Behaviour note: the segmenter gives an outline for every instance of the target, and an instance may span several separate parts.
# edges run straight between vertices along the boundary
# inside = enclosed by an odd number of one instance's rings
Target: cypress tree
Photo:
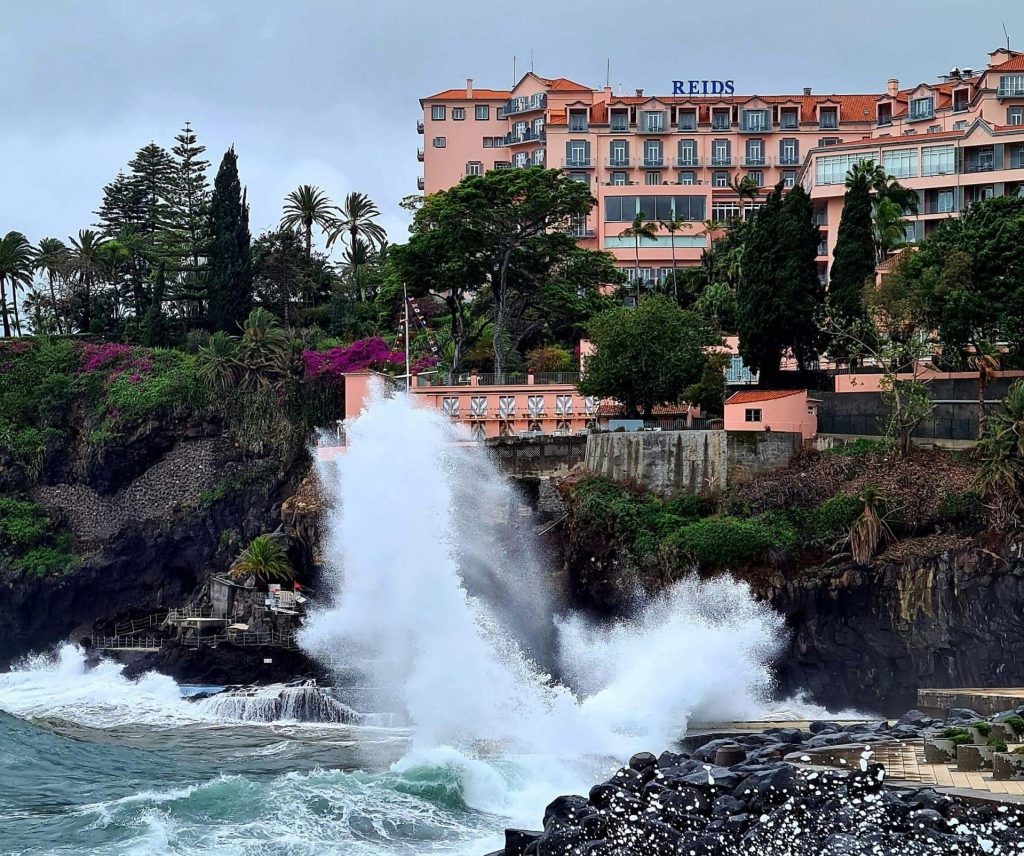
[[[862,304],[862,295],[865,282],[874,279],[876,262],[869,174],[858,165],[852,169],[848,178],[842,215],[837,234],[829,282],[827,302],[836,323],[847,326],[865,319],[865,313]]]
[[[249,311],[252,300],[252,271],[247,203],[239,180],[236,155],[232,146],[224,155],[216,177],[210,207],[209,230],[210,237],[207,281],[209,326],[211,330],[235,333]]]
[[[776,297],[784,313],[784,340],[802,369],[816,357],[823,343],[816,316],[824,303],[825,290],[818,276],[816,257],[820,238],[819,228],[813,223],[813,203],[803,187],[797,186],[788,192],[782,207],[779,234],[779,261]]]
[[[779,230],[782,210],[782,184],[775,187],[750,224],[743,254],[742,272],[737,289],[737,330],[740,342],[739,351],[747,366],[761,373],[763,379],[769,382],[778,372],[782,353],[787,343],[785,335],[787,306],[778,298],[777,271],[780,264]]]
[[[153,288],[152,300],[144,318],[143,333],[143,344],[148,347],[154,347],[166,344],[166,317],[163,311],[163,303],[165,292],[165,266],[161,263],[157,270]]]

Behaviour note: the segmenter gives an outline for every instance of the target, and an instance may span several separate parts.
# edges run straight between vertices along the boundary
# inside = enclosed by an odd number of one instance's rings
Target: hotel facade
[[[636,278],[636,253],[633,239],[619,237],[638,212],[654,222],[682,216],[693,225],[672,237],[665,230],[641,243],[639,277],[648,282],[665,277],[673,265],[696,265],[710,238],[704,221],[723,221],[755,211],[775,184],[802,185],[812,197],[820,231],[819,274],[825,283],[842,209],[845,177],[852,164],[868,158],[920,195],[919,213],[907,218],[907,240],[913,244],[928,235],[942,219],[954,216],[977,199],[1017,193],[1024,183],[1024,52],[993,50],[984,69],[954,68],[937,81],[906,88],[893,78],[878,93],[817,95],[809,88],[792,95],[723,94],[740,86],[730,81],[674,81],[672,91],[723,91],[721,95],[615,95],[609,87],[594,89],[565,78],[548,79],[528,72],[512,90],[477,89],[469,79],[464,88],[446,90],[420,100],[423,114],[417,128],[425,140],[417,155],[424,168],[418,186],[427,194],[453,186],[466,175],[538,165],[563,169],[574,179],[587,183],[598,203],[586,220],[573,224],[573,233],[583,246],[610,251],[631,282]],[[755,200],[741,200],[731,185],[748,175],[759,187]]]

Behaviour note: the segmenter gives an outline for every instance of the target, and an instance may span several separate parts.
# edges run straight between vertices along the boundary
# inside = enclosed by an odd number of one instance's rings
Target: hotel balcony
[[[567,230],[567,234],[572,237],[578,239],[587,239],[594,238],[596,234],[595,230],[591,228],[582,228],[574,227]]]
[[[746,167],[763,167],[767,165],[769,160],[762,156],[760,157],[744,157],[743,164]]]
[[[703,162],[701,158],[694,156],[693,157],[677,158],[676,157],[675,164],[678,167],[690,168],[702,166]]]
[[[522,113],[531,112],[545,109],[547,105],[546,94],[541,93],[528,97],[508,100],[504,105],[504,116],[516,115]]]
[[[424,191],[424,179],[421,175],[421,177],[417,177],[417,187],[420,191]]]
[[[621,169],[627,169],[637,165],[637,161],[631,159],[626,157],[610,157],[605,159],[604,164],[606,168]]]
[[[417,159],[420,163],[424,161],[424,148],[417,148]]]
[[[661,168],[666,166],[666,159],[663,157],[644,157],[642,161],[641,166],[645,168]]]
[[[421,135],[424,134],[425,129],[423,121],[417,121],[417,133]]]
[[[710,166],[715,167],[729,167],[733,165],[733,159],[730,157],[715,157],[713,156],[710,161]]]
[[[997,98],[1024,98],[1024,87],[1019,84],[1015,83],[1006,84],[1000,83],[997,92]]]
[[[590,158],[562,158],[562,167],[569,169],[585,169],[594,167],[594,161]]]
[[[507,133],[504,138],[504,145],[508,146],[541,141],[546,141],[546,132],[543,130],[537,131],[532,129],[528,129],[518,135],[513,131]]]

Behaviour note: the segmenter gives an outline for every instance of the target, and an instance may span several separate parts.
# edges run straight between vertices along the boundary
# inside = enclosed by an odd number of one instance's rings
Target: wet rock
[[[578,818],[581,813],[589,813],[590,805],[587,798],[577,795],[564,795],[556,798],[546,807],[543,819],[543,824],[546,828],[553,819],[565,823],[574,824],[578,823]]]
[[[936,720],[920,711],[916,709],[913,709],[904,714],[897,721],[896,726],[902,726],[909,725],[918,728],[923,728],[934,724]]]
[[[970,709],[962,708],[950,708],[947,719],[956,722],[975,722],[983,718],[977,712]]]
[[[642,752],[634,755],[630,758],[628,765],[632,770],[643,773],[647,770],[658,766],[658,760],[652,753],[646,752]]]
[[[730,795],[724,795],[715,799],[711,806],[711,813],[713,817],[719,818],[742,813],[746,808],[746,803],[735,797]]]
[[[533,831],[513,828],[505,829],[505,839],[504,856],[525,856],[528,847],[538,842],[542,835],[542,831]]]
[[[735,740],[731,738],[722,738],[711,740],[694,751],[693,758],[697,760],[709,763],[713,761],[718,750],[720,747],[735,745]]]

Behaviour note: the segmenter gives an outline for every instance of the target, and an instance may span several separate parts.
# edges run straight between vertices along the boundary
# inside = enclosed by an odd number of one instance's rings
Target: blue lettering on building
[[[672,95],[731,95],[735,93],[734,80],[710,80],[690,79],[688,80],[672,80]]]

